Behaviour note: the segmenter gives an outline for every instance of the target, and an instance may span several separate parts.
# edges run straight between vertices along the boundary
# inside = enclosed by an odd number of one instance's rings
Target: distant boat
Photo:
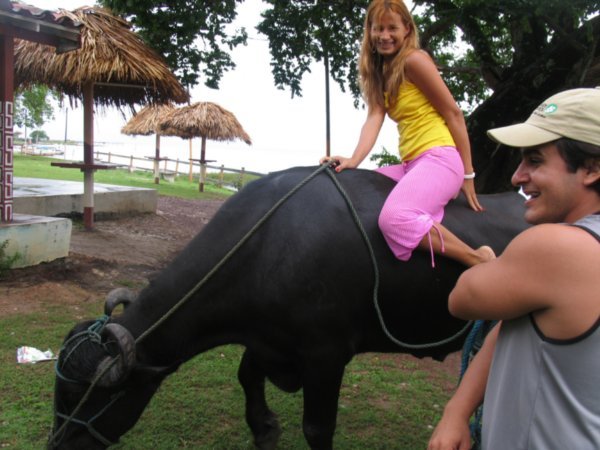
[[[34,144],[27,146],[22,146],[21,151],[22,154],[32,155],[39,156],[56,156],[63,155],[64,151],[57,145],[51,144]]]

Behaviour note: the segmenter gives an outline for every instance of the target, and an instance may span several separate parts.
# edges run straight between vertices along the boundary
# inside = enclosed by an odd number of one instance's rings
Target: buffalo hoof
[[[266,420],[262,423],[261,432],[254,435],[254,443],[257,449],[262,450],[272,450],[276,449],[279,438],[281,434],[281,429],[278,422],[277,417],[274,413],[270,413]]]

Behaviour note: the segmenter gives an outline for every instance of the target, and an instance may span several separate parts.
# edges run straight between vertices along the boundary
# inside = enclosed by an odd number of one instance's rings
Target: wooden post
[[[224,177],[224,166],[222,163],[220,170],[218,178],[218,187],[221,188],[223,187]]]
[[[179,158],[177,158],[176,162],[175,171],[177,175],[179,172]]]
[[[245,169],[246,168],[242,167],[239,178],[239,188],[237,189],[241,189],[243,186],[245,173]]]
[[[93,121],[93,82],[90,81],[84,84],[83,89],[84,121],[84,163],[92,167],[94,160],[94,144]],[[89,167],[83,169],[84,175],[83,216],[84,214],[84,226],[86,230],[92,230],[94,219],[94,197],[93,193],[94,179],[94,170]]]
[[[206,178],[206,161],[205,157],[206,149],[206,137],[202,136],[201,147],[201,154],[200,165],[201,169],[200,178],[200,192],[204,192],[204,186]]]
[[[201,161],[200,165],[200,169],[199,186],[199,190],[200,192],[204,192],[204,188],[206,177],[206,163]]]
[[[192,176],[193,168],[192,149],[192,141],[193,140],[189,139],[189,182],[192,182],[193,180],[193,174]]]
[[[154,170],[154,182],[155,184],[159,184],[159,180],[160,176],[159,169],[160,147],[160,136],[157,132],[155,135],[155,149]]]
[[[331,152],[331,147],[330,124],[330,100],[329,77],[329,59],[327,51],[325,51],[324,59],[325,65],[325,71],[326,107],[326,156],[330,156]]]
[[[133,155],[130,156],[129,172],[132,173],[133,173]]]
[[[14,58],[13,35],[4,36],[0,35],[0,65],[2,66],[3,76],[0,82],[0,223],[10,223],[13,219],[13,115],[14,88],[13,84],[14,80],[13,75]]]

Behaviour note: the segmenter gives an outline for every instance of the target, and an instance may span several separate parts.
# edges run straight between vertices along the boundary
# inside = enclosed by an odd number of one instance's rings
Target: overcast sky
[[[290,92],[275,89],[270,68],[270,57],[267,40],[254,29],[260,20],[260,12],[267,7],[259,0],[246,0],[241,4],[235,25],[246,27],[250,38],[246,47],[239,47],[232,52],[232,57],[237,67],[223,76],[219,90],[209,89],[201,83],[192,90],[192,101],[212,101],[233,112],[252,139],[253,144],[250,150],[307,151],[307,164],[317,163],[314,159],[325,153],[325,86],[324,69],[322,63],[314,63],[311,72],[302,81],[303,97],[291,98]],[[366,112],[353,106],[353,99],[349,93],[343,93],[332,79],[330,83],[331,133],[331,144],[332,154],[350,155],[355,147]],[[119,130],[127,122],[116,109],[110,108],[103,112],[96,112],[94,129],[96,141],[127,142],[133,138],[122,135]],[[387,119],[374,150],[379,153],[383,145],[390,151],[394,151],[397,145],[397,134],[394,123]],[[30,4],[45,9],[73,9],[86,4],[84,0],[25,0]],[[68,110],[68,139],[83,140],[83,113],[79,110]],[[43,127],[51,139],[64,139],[66,111],[57,109],[55,120]],[[362,167],[373,167],[367,161]],[[230,145],[245,145],[238,143]]]

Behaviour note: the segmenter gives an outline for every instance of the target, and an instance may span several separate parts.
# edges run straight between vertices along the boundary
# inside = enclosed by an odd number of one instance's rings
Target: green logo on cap
[[[547,114],[552,114],[556,112],[558,108],[559,107],[555,104],[554,103],[547,105],[544,110],[544,113]]]

